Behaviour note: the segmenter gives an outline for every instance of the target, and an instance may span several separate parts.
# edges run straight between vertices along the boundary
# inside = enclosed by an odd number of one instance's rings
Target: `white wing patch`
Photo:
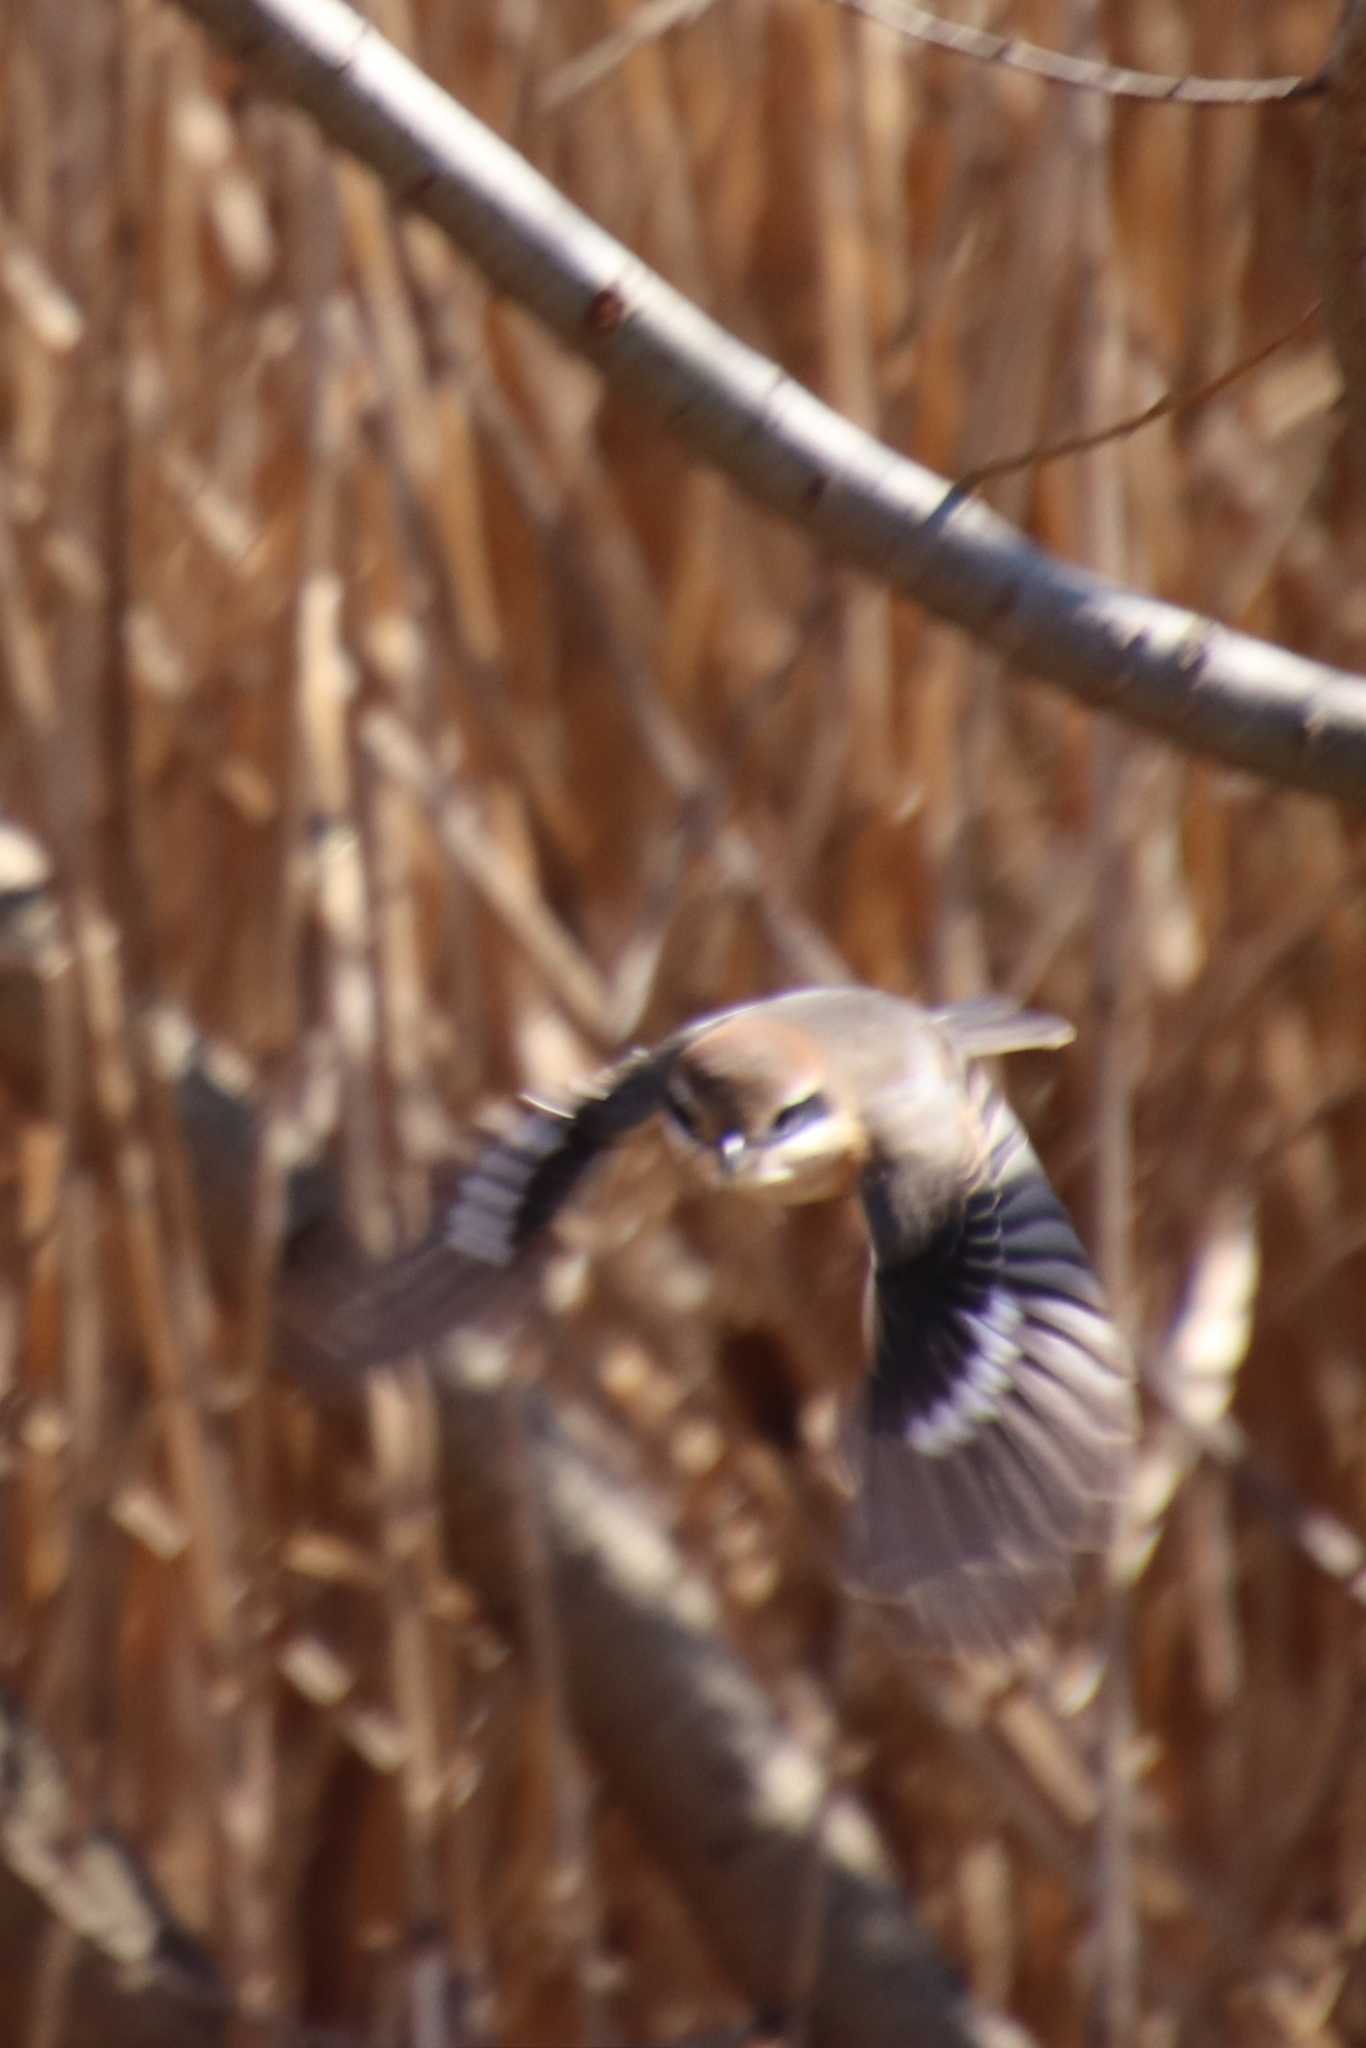
[[[977,1310],[960,1309],[954,1318],[959,1328],[970,1336],[971,1348],[959,1364],[959,1377],[952,1390],[910,1424],[905,1434],[912,1449],[931,1457],[942,1456],[971,1441],[984,1423],[997,1413],[1018,1359],[1021,1310],[1011,1294],[996,1286]]]

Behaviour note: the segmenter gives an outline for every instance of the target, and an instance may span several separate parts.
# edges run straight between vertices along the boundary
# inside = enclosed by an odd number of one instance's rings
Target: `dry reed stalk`
[[[839,2039],[820,1973],[847,1958],[834,1812],[871,1812],[892,1874],[973,1982],[1051,2045],[1080,2040],[1097,1989],[1109,2032],[1185,2041],[1344,2043],[1366,2034],[1366,1780],[1357,1755],[1365,1500],[1366,1048],[1361,825],[1350,811],[1093,729],[1085,710],[997,681],[1000,655],[825,559],[835,514],[783,528],[623,397],[620,331],[572,362],[426,221],[411,221],[164,5],[56,10],[20,0],[0,26],[0,799],[58,861],[38,981],[0,946],[0,1673],[61,1761],[70,1892],[5,1874],[0,1943],[22,2042],[226,2037],[224,2001],[363,2038],[544,2048],[740,2039],[760,1983],[793,1998],[792,2038]],[[862,1633],[832,1674],[839,1609],[811,1456],[834,1385],[858,1360],[858,1262],[836,1214],[762,1222],[688,1199],[647,1143],[574,1216],[551,1268],[544,1369],[512,1436],[523,1554],[505,1544],[507,1415],[430,1399],[407,1370],[373,1389],[363,1421],[279,1383],[276,1290],[301,1149],[339,1122],[353,1214],[381,1235],[418,1227],[428,1169],[507,1088],[566,1086],[624,1039],[760,988],[850,973],[931,995],[994,980],[1083,1023],[1080,1051],[1017,1076],[1022,1109],[1127,1298],[1154,1398],[1128,1604],[1133,1709],[1099,1696],[1095,1603],[1013,1677],[941,1673]],[[1042,83],[911,46],[821,0],[744,0],[684,9],[388,0],[378,27],[672,283],[898,451],[961,468],[1131,412],[1292,330],[1321,288],[1304,235],[1322,123],[1313,106],[1240,114],[1060,103]],[[1053,551],[1347,673],[1365,666],[1357,490],[1340,456],[1331,347],[1305,327],[1277,355],[1120,447],[989,484],[991,501]],[[776,1756],[796,1729],[825,1776],[769,1890],[803,1924],[718,1933],[703,1848],[668,1840],[671,1800],[702,1824],[727,1804],[688,1776],[708,1727],[612,1765],[635,1731],[561,1578],[567,1484],[602,1459],[609,1498],[670,1529],[716,1619],[701,1639]],[[1315,70],[1334,24],[1321,0],[1109,10],[1115,63],[1269,77]],[[222,1972],[189,2007],[157,1985],[111,2004],[99,1946],[72,1936],[94,1825],[161,1884],[158,1926],[199,1930]],[[190,1191],[182,1094],[162,1064],[172,1003],[255,1062],[257,1131],[218,1125],[218,1179]],[[1047,42],[1059,11],[1023,0],[984,11],[988,26]],[[560,1467],[537,1434],[542,1413],[594,1450]],[[1212,1353],[1223,1360],[1218,1412],[1188,1405]]]

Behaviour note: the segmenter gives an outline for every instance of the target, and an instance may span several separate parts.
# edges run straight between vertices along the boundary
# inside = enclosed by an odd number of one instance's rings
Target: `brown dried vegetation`
[[[294,2014],[355,2041],[464,2040],[427,2017],[446,1956],[506,2048],[660,2042],[746,2018],[742,2001],[567,1728],[527,1507],[528,1612],[514,1647],[442,1550],[428,1395],[398,1374],[340,1415],[268,1375],[266,1295],[280,1228],[281,1166],[262,1167],[245,1236],[191,1214],[148,1036],[167,1002],[252,1062],[260,1111],[283,1131],[311,1087],[336,1129],[356,1225],[378,1245],[419,1226],[426,1167],[502,1091],[569,1083],[623,1042],[744,994],[842,973],[930,998],[1002,987],[1076,1019],[1078,1048],[1016,1069],[1014,1095],[1122,1298],[1152,1395],[1128,1570],[1134,1731],[1097,1685],[1098,1599],[1020,1674],[941,1673],[858,1631],[832,1677],[833,1611],[808,1440],[857,1355],[857,1241],[837,1212],[765,1223],[682,1198],[663,1152],[633,1149],[568,1226],[524,1353],[566,1415],[589,1411],[722,1599],[729,1632],[791,1726],[830,1755],[877,1816],[920,1911],[981,1996],[1061,2045],[1098,2009],[1122,2038],[1128,1849],[1144,2042],[1366,2039],[1366,1767],[1361,1605],[1366,1519],[1366,941],[1358,818],[1197,764],[1077,711],[811,550],[689,462],[296,118],[261,104],[173,7],[12,0],[0,25],[0,795],[59,863],[63,937],[47,967],[44,1043],[12,1046],[4,1065],[0,1672],[70,1774],[72,1842],[97,1823],[132,1845],[250,2010]],[[552,106],[561,67],[630,15],[625,5],[374,0],[376,23],[649,263],[854,418],[948,474],[1136,410],[1289,329],[1317,293],[1306,241],[1315,113],[1118,109],[915,50],[817,0],[729,0]],[[1361,510],[1337,454],[1332,357],[1312,327],[1208,405],[1074,462],[1026,468],[987,494],[1058,553],[1336,663],[1366,669]],[[1235,76],[1312,71],[1334,23],[1329,0],[1163,0],[1112,10],[1017,0],[1007,25],[1059,44],[1108,27],[1117,62]],[[78,1956],[20,1883],[0,1893],[0,1948],[23,2043],[78,2040]],[[191,2039],[164,2033],[141,2007],[122,2039]]]

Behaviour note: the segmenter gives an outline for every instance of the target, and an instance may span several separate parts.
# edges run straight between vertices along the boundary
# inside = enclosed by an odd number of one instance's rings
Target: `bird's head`
[[[851,1191],[867,1155],[866,1136],[855,1104],[848,1098],[819,1039],[757,1007],[706,1026],[677,1050],[665,1082],[666,1125],[689,1161],[710,1183],[789,1204],[820,1200]]]

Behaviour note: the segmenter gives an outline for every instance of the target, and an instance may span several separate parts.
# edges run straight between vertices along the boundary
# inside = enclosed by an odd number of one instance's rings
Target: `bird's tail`
[[[984,1058],[1024,1050],[1057,1050],[1072,1042],[1076,1031],[1066,1020],[1052,1014],[1027,1010],[1008,996],[988,995],[932,1011],[935,1021],[950,1033],[966,1058]]]

